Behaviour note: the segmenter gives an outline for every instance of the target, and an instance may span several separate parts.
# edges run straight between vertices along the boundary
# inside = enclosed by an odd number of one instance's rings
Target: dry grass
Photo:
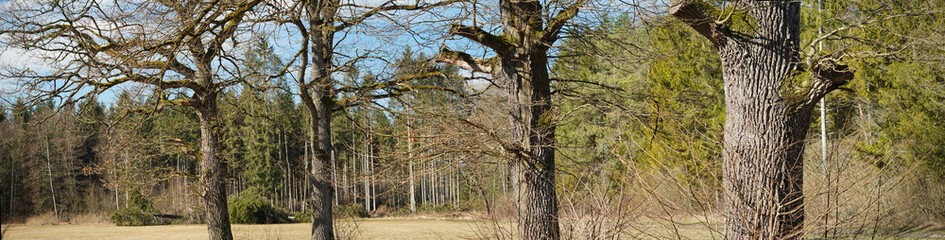
[[[97,239],[207,239],[207,230],[205,225],[176,225],[133,227],[118,227],[112,224],[53,225],[31,224],[3,225],[4,234],[3,239]],[[366,219],[358,220],[357,224],[360,234],[350,238],[359,239],[467,239],[473,237],[473,226],[482,220],[415,219],[401,218],[382,218],[380,219]],[[274,224],[272,225],[233,225],[233,234],[236,239],[305,239],[310,237],[310,224]],[[339,224],[351,226],[352,222],[343,222]]]
[[[337,224],[341,227],[350,229],[356,225],[359,233],[341,238],[360,239],[496,239],[496,235],[491,237],[483,231],[491,231],[488,226],[508,228],[511,222],[491,222],[486,220],[402,218],[382,218],[378,219],[361,219],[356,222],[342,221]],[[206,225],[176,225],[133,227],[118,227],[112,224],[49,225],[18,224],[14,225],[3,225],[3,239],[170,239],[207,239]],[[718,235],[702,224],[694,223],[666,226],[657,222],[643,221],[629,227],[617,238],[624,239],[719,239]],[[310,224],[274,224],[272,225],[233,225],[233,232],[236,239],[309,239]],[[945,228],[908,233],[892,233],[882,234],[876,239],[945,239]],[[570,236],[574,239],[586,239],[583,237]]]

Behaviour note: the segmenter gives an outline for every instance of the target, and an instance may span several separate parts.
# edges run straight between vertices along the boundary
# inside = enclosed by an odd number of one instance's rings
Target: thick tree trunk
[[[307,39],[311,46],[312,82],[308,83],[304,79],[300,79],[300,95],[312,119],[310,128],[312,136],[310,137],[313,144],[312,166],[310,180],[313,191],[311,201],[313,222],[311,239],[315,240],[328,239],[334,239],[332,204],[335,190],[332,183],[332,164],[331,155],[333,148],[331,137],[331,114],[334,107],[332,82],[330,74],[332,66],[334,26],[334,15],[337,9],[337,1],[310,1],[306,7],[309,22]]]
[[[332,212],[332,199],[334,195],[334,191],[331,181],[331,177],[330,154],[325,153],[325,149],[331,149],[330,132],[330,126],[326,118],[315,120],[311,130],[318,133],[318,138],[312,136],[312,141],[318,142],[312,163],[312,176],[311,180],[313,192],[312,205],[312,215],[313,219],[312,228],[312,239],[334,239]]]
[[[548,50],[558,38],[560,29],[577,14],[584,1],[577,1],[573,5],[561,8],[552,18],[543,19],[544,11],[540,1],[512,0],[499,0],[499,6],[503,31],[501,37],[474,26],[453,25],[450,30],[451,34],[461,36],[494,50],[497,55],[493,60],[475,59],[468,54],[442,50],[436,61],[452,64],[471,71],[490,73],[495,81],[502,84],[506,90],[511,129],[510,140],[501,142],[503,148],[508,155],[510,179],[518,211],[518,235],[524,239],[559,239],[558,210],[555,182],[555,159],[554,154],[556,116],[552,108],[551,83],[548,73]]]
[[[314,144],[310,182],[313,190],[311,202],[312,210],[312,239],[334,239],[332,209],[332,200],[334,193],[332,178],[331,152],[333,147],[331,137],[331,103],[328,85],[322,83],[327,82],[327,77],[322,77],[313,89],[312,94],[302,93],[302,99],[312,116],[310,128],[311,134],[310,139]]]
[[[547,74],[547,58],[542,50],[541,55],[528,54],[532,51],[522,51],[522,59],[515,61],[503,61],[503,72],[505,76],[494,76],[500,78],[504,78],[508,94],[510,121],[512,128],[512,139],[516,142],[513,148],[510,170],[512,184],[518,211],[518,229],[523,239],[559,239],[559,234],[557,201],[555,183],[554,135],[555,127],[550,115],[551,102],[550,81]],[[508,70],[516,69],[525,70],[525,73]],[[504,66],[515,66],[514,64],[521,64],[510,68]]]
[[[513,39],[512,47],[498,54],[502,57],[498,66],[494,67],[493,77],[505,85],[509,110],[512,143],[510,147],[510,178],[517,203],[518,229],[523,239],[559,239],[559,234],[557,200],[555,186],[555,162],[554,153],[555,125],[551,108],[552,104],[550,84],[547,68],[547,46],[542,43],[542,35],[528,34],[543,28],[540,18],[541,5],[537,2],[501,1],[502,16],[505,27],[505,35]]]
[[[726,117],[723,158],[723,178],[726,239],[797,239],[803,237],[804,218],[803,177],[803,154],[813,106],[826,94],[844,84],[853,77],[853,73],[836,64],[834,59],[821,58],[809,69],[804,69],[799,60],[800,3],[795,1],[747,1],[736,7],[736,11],[746,11],[746,16],[728,20],[741,22],[719,23],[712,21],[716,16],[705,16],[706,5],[696,6],[695,1],[680,1],[669,10],[671,14],[688,24],[718,47],[722,62],[725,91]],[[801,79],[799,73],[810,70],[812,78]],[[732,25],[748,25],[748,29],[730,29]]]
[[[227,196],[225,184],[225,180],[227,167],[224,161],[218,158],[218,141],[215,130],[216,126],[219,122],[218,113],[216,102],[216,93],[206,94],[197,106],[195,106],[200,121],[201,139],[201,176],[200,180],[203,193],[202,194],[206,207],[206,215],[208,226],[209,238],[214,240],[218,239],[222,239],[226,240],[233,239],[231,232],[227,206]]]
[[[798,69],[799,25],[799,3],[787,1],[756,2],[756,7],[750,9],[749,15],[756,19],[758,36],[750,40],[730,38],[720,49],[725,87],[726,117],[723,158],[723,187],[727,190],[724,199],[725,207],[726,239],[775,239],[798,238],[804,221],[804,200],[802,195],[804,142],[809,126],[811,107],[798,108],[786,94],[784,86],[792,81],[792,71]]]

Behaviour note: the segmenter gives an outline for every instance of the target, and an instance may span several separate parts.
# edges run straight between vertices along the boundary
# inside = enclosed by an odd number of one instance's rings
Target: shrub
[[[349,205],[337,205],[333,206],[333,216],[336,218],[369,218],[370,216],[369,211],[365,210],[363,206],[356,204],[351,204]]]
[[[154,216],[153,213],[145,211],[137,207],[128,207],[114,212],[111,216],[112,222],[119,226],[136,226],[159,225],[164,225],[169,223],[159,218]]]
[[[152,207],[151,202],[136,190],[129,192],[129,203],[127,207],[114,212],[111,216],[112,222],[119,226],[136,226],[159,225],[164,225],[169,223],[160,218],[154,216],[153,214],[159,213]]]
[[[310,223],[312,220],[312,216],[311,211],[310,209],[306,209],[303,211],[295,213],[295,217],[294,221],[298,223]]]
[[[273,206],[264,198],[260,194],[257,189],[251,188],[244,191],[238,196],[230,198],[228,204],[228,209],[230,221],[237,224],[259,224],[282,223],[287,223],[291,222],[286,211],[280,208]]]

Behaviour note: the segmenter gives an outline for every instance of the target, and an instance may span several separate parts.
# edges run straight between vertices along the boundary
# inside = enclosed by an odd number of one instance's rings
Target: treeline
[[[473,212],[496,223],[479,229],[483,238],[570,238],[604,239],[627,235],[657,238],[716,237],[744,238],[851,237],[882,234],[904,236],[913,228],[945,223],[945,62],[942,1],[787,1],[673,1],[667,14],[651,5],[616,4],[631,9],[614,13],[612,3],[596,1],[498,1],[498,10],[456,5],[467,14],[450,19],[434,9],[459,2],[450,1],[412,5],[348,6],[362,11],[338,17],[341,1],[299,2],[291,7],[245,0],[229,4],[135,5],[144,19],[163,19],[148,14],[165,11],[188,22],[198,5],[230,22],[193,18],[200,31],[155,20],[155,25],[171,29],[152,36],[131,30],[116,37],[62,34],[76,26],[44,24],[10,15],[12,45],[38,49],[49,34],[81,43],[78,52],[51,49],[76,56],[76,65],[102,70],[89,76],[85,68],[60,68],[70,74],[6,71],[4,76],[21,81],[33,94],[2,106],[2,127],[0,187],[3,221],[18,221],[51,211],[60,222],[81,214],[110,212],[135,205],[141,195],[159,212],[180,215],[191,222],[207,222],[211,238],[231,239],[225,200],[250,192],[295,216],[311,215],[313,239],[335,239],[334,219],[358,208],[375,216],[421,213]],[[339,49],[346,39],[398,36],[424,41],[396,51],[360,51],[372,41],[354,43],[356,49]],[[298,49],[275,49],[283,37],[244,23],[269,23],[301,41]],[[70,12],[74,9],[57,5],[50,9],[88,18],[124,17]],[[706,234],[679,231],[693,225],[705,225]],[[65,90],[42,94],[59,81],[66,82]],[[363,21],[380,15],[388,18],[380,23]],[[443,41],[435,51],[427,39]],[[408,14],[396,20],[383,12]],[[135,42],[116,39],[150,37]]]
[[[1,188],[4,221],[17,222],[33,216],[52,212],[63,223],[77,215],[105,213],[128,207],[132,195],[139,194],[150,200],[161,213],[187,216],[190,222],[201,222],[202,212],[198,195],[199,144],[198,117],[191,108],[177,106],[155,109],[153,96],[148,89],[127,89],[119,92],[107,104],[93,97],[77,103],[58,106],[50,101],[33,106],[20,101],[2,111],[4,183]],[[482,205],[480,192],[470,186],[469,171],[475,170],[477,152],[456,146],[470,145],[455,128],[463,126],[440,117],[468,118],[474,110],[470,101],[455,93],[466,91],[461,78],[437,78],[416,80],[455,91],[421,90],[401,97],[382,107],[369,105],[352,107],[335,113],[333,133],[336,152],[332,153],[336,192],[334,205],[356,205],[373,212],[380,207],[388,214],[404,214],[411,211],[409,198],[414,194],[417,210],[442,212],[479,209]],[[308,208],[311,147],[305,122],[310,121],[284,81],[271,81],[260,85],[229,89],[219,96],[222,121],[217,127],[221,134],[221,156],[228,164],[227,191],[232,197],[252,187],[273,205],[295,213],[303,212]],[[399,61],[398,73],[404,75],[411,74],[419,68],[440,68],[407,50]],[[345,81],[372,81],[372,75],[353,72]],[[257,47],[264,53],[272,52],[264,42]],[[269,66],[280,64],[277,58],[270,58]]]

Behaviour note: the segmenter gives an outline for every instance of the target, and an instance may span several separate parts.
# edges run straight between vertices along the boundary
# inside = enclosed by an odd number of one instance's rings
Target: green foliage
[[[249,188],[235,197],[231,197],[228,201],[228,210],[231,223],[240,224],[262,224],[285,223],[291,222],[286,211],[280,208],[273,206],[265,199],[261,195],[258,189],[253,188]]]
[[[129,191],[128,207],[115,211],[111,216],[112,222],[119,226],[137,226],[160,225],[165,225],[170,223],[158,217],[153,216],[159,212],[153,208],[152,203],[137,190]]]
[[[295,213],[295,217],[294,221],[298,223],[308,223],[312,222],[312,216],[311,209],[306,209],[303,211]]]
[[[724,101],[721,65],[713,45],[681,23],[673,22],[661,25],[642,27],[631,24],[629,18],[622,17],[611,20],[598,31],[607,34],[607,38],[589,44],[585,41],[567,41],[564,48],[574,52],[561,54],[581,56],[560,59],[552,69],[561,79],[574,79],[622,88],[619,90],[607,90],[588,84],[556,82],[556,88],[566,96],[559,101],[563,112],[570,112],[570,118],[556,130],[562,156],[559,168],[575,172],[591,170],[602,172],[581,174],[588,176],[603,176],[602,181],[610,182],[608,191],[618,191],[629,173],[624,166],[629,158],[643,168],[659,168],[680,169],[678,177],[682,180],[702,179],[717,183],[721,156],[721,137],[724,120]],[[611,62],[607,59],[632,59],[639,53],[620,47],[619,40],[641,47],[653,57],[637,62]],[[561,176],[563,189],[587,181],[598,181],[594,178]],[[595,49],[613,49],[602,53],[606,58],[585,55]]]
[[[833,139],[849,139],[854,143],[858,160],[869,162],[879,169],[891,164],[911,166],[917,164],[941,180],[945,180],[945,128],[942,121],[945,117],[945,69],[941,64],[945,55],[945,49],[940,41],[926,41],[917,39],[939,39],[943,37],[940,26],[945,23],[945,14],[940,12],[932,14],[898,15],[902,12],[931,9],[928,4],[941,6],[942,1],[899,1],[894,8],[885,1],[826,1],[819,12],[816,7],[802,8],[802,24],[811,27],[802,28],[802,47],[807,48],[817,57],[841,50],[848,53],[860,53],[841,59],[855,71],[855,77],[845,87],[853,91],[837,91],[826,96],[828,133]],[[823,50],[814,51],[813,39],[820,35],[817,27],[822,26],[827,31],[845,26],[849,22],[865,22],[884,18],[888,20],[877,21],[840,31],[823,43]]]
[[[111,221],[118,226],[137,226],[160,225],[165,225],[169,223],[160,218],[153,216],[154,213],[143,210],[139,208],[133,207],[128,207],[114,212],[111,216]]]
[[[238,89],[227,91],[222,95],[221,107],[225,121],[221,129],[224,155],[243,179],[247,186],[258,188],[263,196],[272,197],[281,189],[286,188],[288,174],[295,174],[292,166],[299,166],[302,155],[304,132],[302,127],[303,119],[300,109],[296,107],[292,94],[284,89],[288,89],[288,84],[284,78],[269,79],[269,75],[275,75],[283,65],[280,59],[273,53],[273,49],[264,38],[252,40],[252,45],[245,55],[244,66],[249,73],[244,80],[249,83]]]

